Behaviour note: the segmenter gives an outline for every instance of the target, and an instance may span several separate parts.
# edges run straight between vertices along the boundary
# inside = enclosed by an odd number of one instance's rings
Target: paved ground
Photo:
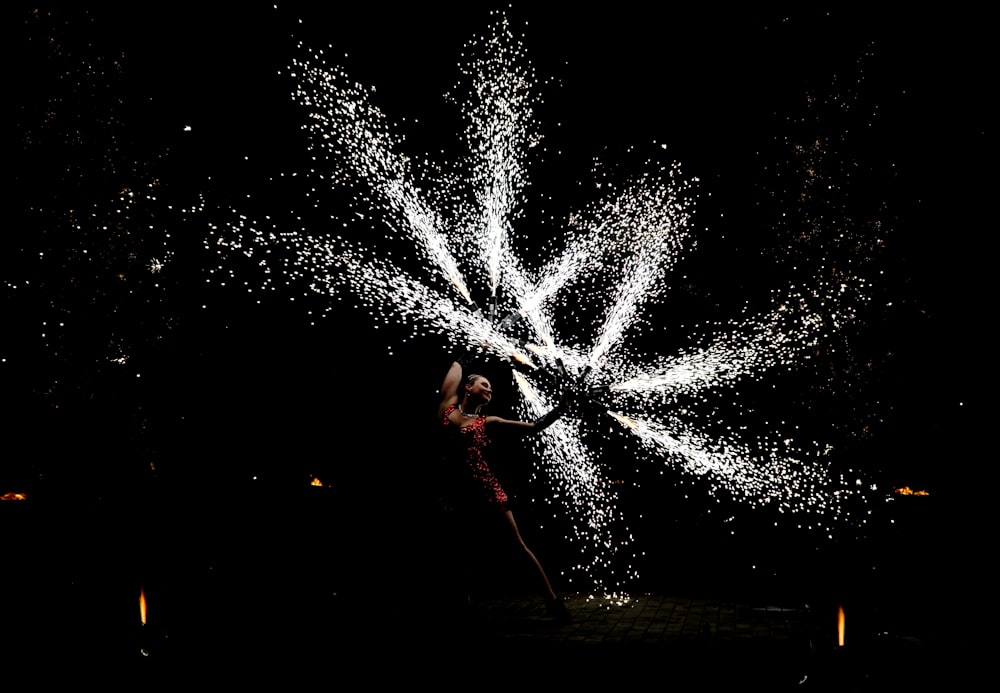
[[[481,599],[470,605],[449,605],[424,593],[403,589],[374,600],[341,595],[303,610],[299,601],[288,609],[263,599],[255,611],[228,614],[229,605],[220,602],[214,611],[167,626],[147,625],[108,633],[108,626],[22,629],[21,649],[5,650],[19,666],[38,656],[26,671],[44,674],[97,670],[107,684],[137,676],[166,685],[196,679],[205,684],[224,685],[277,682],[282,690],[300,690],[340,682],[339,690],[507,690],[513,687],[594,690],[625,686],[667,690],[723,690],[733,687],[761,690],[915,690],[934,683],[949,691],[970,673],[953,661],[951,649],[934,635],[899,632],[866,633],[838,646],[836,618],[807,604],[749,603],[717,598],[644,594],[617,601],[572,594],[564,598],[573,620],[562,624],[549,616],[540,598],[504,594]]]
[[[294,691],[325,687],[341,690],[497,690],[550,688],[592,690],[631,687],[685,691],[744,689],[861,691],[974,690],[989,662],[993,616],[991,591],[976,587],[979,571],[949,533],[940,541],[906,544],[905,560],[875,582],[851,572],[852,603],[846,614],[846,644],[839,646],[835,603],[807,598],[799,581],[751,586],[743,575],[717,575],[707,549],[697,554],[677,546],[669,557],[673,577],[653,590],[614,600],[580,593],[563,593],[573,621],[561,624],[548,615],[539,597],[487,584],[470,602],[445,586],[417,537],[404,536],[411,553],[397,545],[330,541],[330,532],[300,531],[317,527],[346,528],[339,516],[314,518],[307,503],[280,508],[285,523],[276,528],[238,505],[196,517],[188,506],[163,516],[152,530],[135,520],[134,512],[49,513],[25,504],[5,508],[9,562],[3,571],[4,621],[0,664],[12,684],[23,674],[28,682],[88,680],[108,690],[134,690],[149,681],[162,686],[214,685],[227,689],[250,684]],[[149,620],[144,627],[137,616],[140,586],[149,600]]]
[[[507,595],[485,598],[467,606],[450,606],[413,591],[402,590],[375,602],[341,596],[325,610],[320,603],[310,614],[261,613],[256,621],[242,619],[227,627],[169,632],[150,631],[127,643],[129,660],[158,681],[195,672],[198,678],[223,684],[279,676],[286,690],[302,690],[317,682],[340,681],[346,690],[508,690],[512,688],[602,690],[626,686],[665,690],[725,690],[731,687],[757,690],[846,691],[914,690],[941,683],[941,690],[953,690],[967,672],[954,669],[946,647],[931,636],[886,632],[856,637],[854,644],[838,645],[835,619],[804,604],[752,604],[713,598],[652,594],[635,596],[617,603],[571,593],[565,600],[573,619],[569,624],[553,620],[537,597]]]
[[[399,641],[397,625],[387,621],[367,636],[377,649],[399,647],[398,657],[410,652],[428,667],[432,680],[460,684],[478,678],[514,686],[508,667],[519,668],[538,683],[567,685],[589,691],[623,685],[682,690],[720,690],[722,686],[752,687],[761,690],[893,690],[914,684],[949,679],[940,642],[907,633],[882,633],[859,640],[854,647],[838,646],[836,619],[803,604],[751,604],[714,598],[643,594],[618,602],[570,594],[565,600],[574,621],[560,624],[547,615],[543,602],[532,597],[484,599],[453,619],[437,621],[438,630],[416,628],[407,641]]]

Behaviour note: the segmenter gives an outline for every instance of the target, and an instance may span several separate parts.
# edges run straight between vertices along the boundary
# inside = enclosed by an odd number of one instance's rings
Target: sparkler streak
[[[535,87],[536,80],[529,63],[523,60],[523,48],[512,40],[506,19],[502,21],[491,36],[473,38],[465,54],[467,67],[462,72],[471,81],[470,92],[478,97],[467,104],[466,135],[471,151],[471,184],[480,213],[478,228],[484,231],[473,235],[488,270],[490,295],[495,296],[501,280],[518,279],[505,277],[501,274],[517,266],[508,241],[511,223],[516,217],[517,205],[526,186],[524,143],[537,144],[541,138],[533,118],[533,111],[537,98]]]
[[[697,475],[711,475],[717,485],[741,496],[743,500],[753,505],[764,505],[775,502],[788,511],[798,510],[804,500],[826,495],[815,492],[830,484],[826,468],[815,463],[805,465],[793,456],[796,452],[779,443],[763,446],[770,449],[770,454],[760,454],[735,440],[715,437],[710,439],[675,418],[667,424],[629,418],[609,411],[612,417],[618,420],[635,434],[642,443],[657,453],[680,463],[686,472]],[[839,493],[852,494],[850,488],[842,488]],[[832,503],[830,510],[837,511]]]
[[[346,76],[341,71],[320,69],[303,61],[294,61],[304,86],[294,93],[310,116],[306,129],[320,145],[328,150],[332,163],[344,158],[343,176],[348,171],[366,181],[373,191],[381,192],[385,208],[396,212],[409,223],[403,227],[420,245],[427,257],[468,302],[472,299],[455,259],[448,250],[446,241],[439,230],[444,226],[440,216],[421,200],[409,179],[410,175],[409,158],[392,153],[404,140],[392,136],[383,113],[368,101],[368,93],[355,83],[340,86]]]
[[[818,332],[824,324],[809,313],[802,314],[798,326],[789,320],[786,309],[781,308],[768,315],[732,323],[729,330],[706,347],[663,359],[660,365],[629,379],[608,385],[612,391],[624,394],[658,392],[675,394],[681,392],[691,393],[791,364],[798,355],[819,343]]]
[[[567,506],[572,509],[575,517],[574,532],[566,538],[577,550],[581,562],[577,568],[593,581],[597,564],[610,562],[612,556],[628,547],[628,538],[616,536],[612,528],[622,519],[615,511],[617,496],[610,487],[592,452],[583,445],[582,427],[578,420],[562,417],[530,440],[546,474],[543,482],[546,488],[557,490],[546,501],[552,503],[562,494],[568,499]],[[520,415],[526,419],[535,419],[555,404],[545,401],[525,376],[515,372],[515,380],[524,396],[520,403]],[[596,554],[593,547],[604,547]]]

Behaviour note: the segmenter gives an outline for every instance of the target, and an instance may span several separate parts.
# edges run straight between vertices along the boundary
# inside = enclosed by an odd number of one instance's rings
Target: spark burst
[[[639,337],[656,329],[656,309],[671,289],[672,269],[697,244],[692,224],[698,180],[685,178],[680,167],[648,161],[640,173],[620,180],[608,175],[596,189],[599,196],[550,226],[535,225],[547,234],[532,246],[518,227],[529,186],[528,166],[543,137],[535,118],[540,83],[505,17],[499,15],[486,34],[471,41],[460,65],[464,98],[455,100],[464,118],[467,154],[449,167],[404,154],[404,137],[377,105],[375,90],[353,82],[346,71],[304,44],[286,72],[296,86],[292,97],[303,111],[314,167],[297,178],[309,182],[309,202],[318,209],[324,196],[350,190],[348,221],[335,233],[335,217],[315,225],[296,212],[288,223],[250,217],[232,209],[232,218],[213,225],[207,244],[227,258],[240,253],[263,269],[265,290],[298,286],[338,300],[350,295],[379,325],[398,325],[454,350],[477,344],[490,356],[511,360],[519,415],[530,420],[553,406],[561,389],[570,386],[587,395],[588,404],[531,439],[535,476],[548,490],[544,500],[566,519],[579,562],[570,570],[586,591],[616,594],[637,574],[629,554],[632,536],[604,456],[616,430],[635,443],[636,464],[658,465],[703,480],[716,500],[734,500],[754,508],[771,508],[806,525],[827,530],[839,523],[865,522],[854,510],[865,505],[870,485],[859,472],[835,469],[822,443],[798,440],[774,425],[768,435],[751,438],[737,422],[722,420],[712,403],[722,398],[738,399],[739,387],[771,373],[793,370],[837,330],[854,320],[867,288],[862,278],[842,275],[772,292],[771,305],[762,310],[743,309],[739,318],[694,329],[690,347],[668,355],[650,352]],[[347,233],[359,218],[364,223],[361,235]],[[225,282],[226,269],[215,270]]]

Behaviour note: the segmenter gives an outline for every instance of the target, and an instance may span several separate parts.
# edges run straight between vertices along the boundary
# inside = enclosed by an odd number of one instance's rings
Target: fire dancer
[[[467,534],[474,531],[476,520],[499,521],[501,531],[509,538],[518,557],[524,560],[533,573],[549,613],[559,622],[569,622],[571,617],[563,601],[557,594],[539,560],[523,539],[511,509],[511,500],[487,461],[491,442],[490,432],[503,429],[524,434],[536,434],[548,427],[561,416],[570,402],[570,392],[564,393],[558,406],[534,421],[520,421],[482,413],[494,395],[489,378],[477,373],[463,373],[472,355],[467,353],[452,362],[441,387],[437,413],[442,439],[442,458],[444,481],[442,490],[444,504],[456,522],[462,523],[461,529]],[[482,537],[469,536],[474,542]]]

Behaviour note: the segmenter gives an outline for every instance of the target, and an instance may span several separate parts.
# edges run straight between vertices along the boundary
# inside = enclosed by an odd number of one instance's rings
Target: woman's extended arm
[[[517,428],[527,433],[535,433],[540,432],[548,427],[564,414],[572,397],[572,393],[567,390],[561,395],[559,404],[540,417],[531,422],[505,419],[500,417],[492,416],[487,418],[487,423],[494,422],[499,423]]]
[[[540,432],[549,426],[562,415],[563,411],[562,406],[557,406],[541,417],[533,421],[527,421],[507,419],[499,416],[489,415],[485,418],[488,424],[500,424],[506,427],[517,429],[521,432],[526,433],[535,433]]]
[[[533,425],[535,431],[539,431],[543,430],[549,426],[561,416],[564,412],[564,406],[562,402],[542,416],[535,420],[532,425]]]

